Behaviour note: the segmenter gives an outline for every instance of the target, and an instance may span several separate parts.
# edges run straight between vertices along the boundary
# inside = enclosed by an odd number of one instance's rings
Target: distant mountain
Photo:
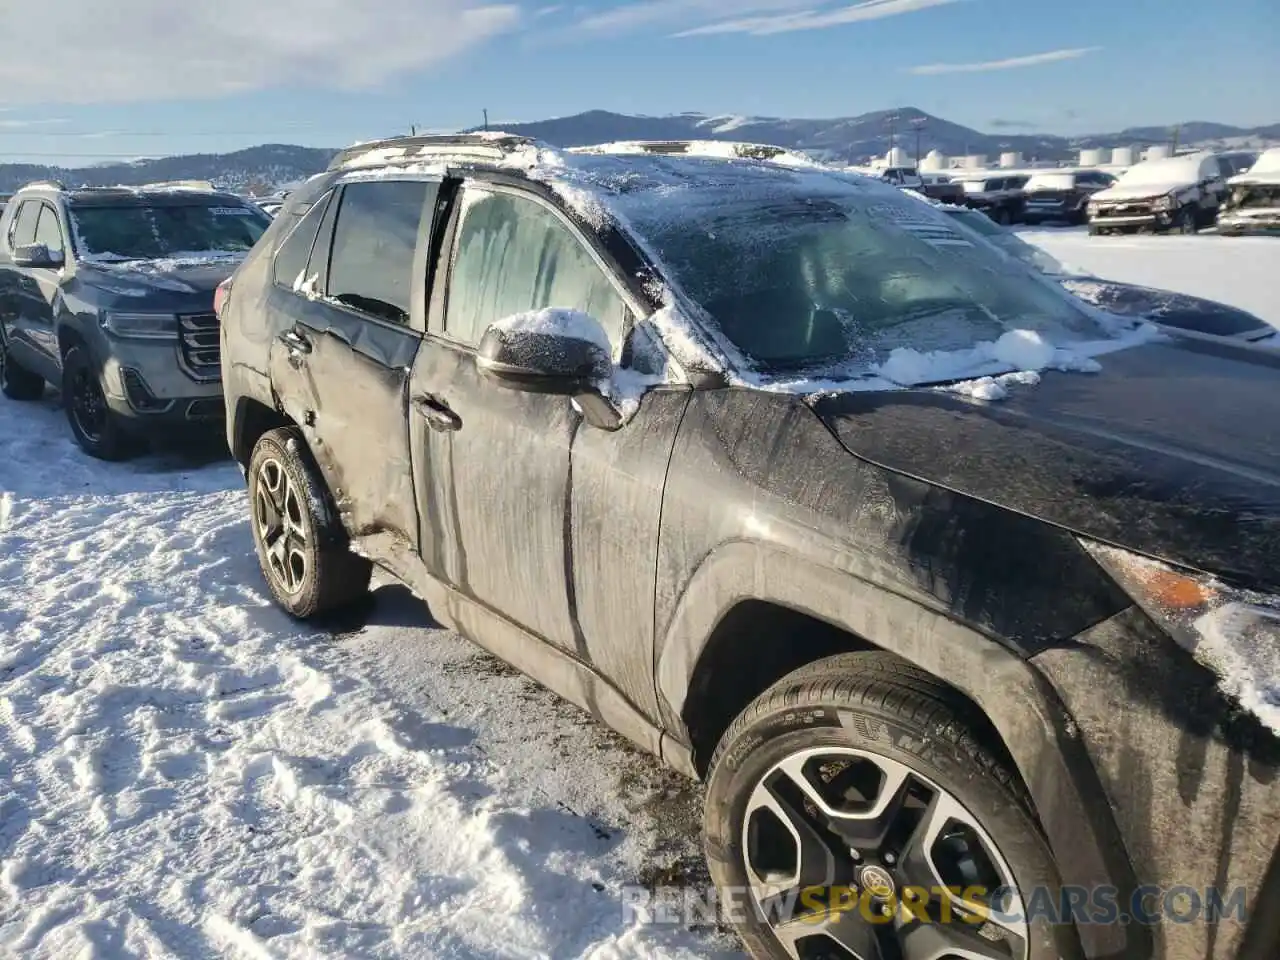
[[[821,160],[861,163],[886,153],[892,141],[914,156],[918,129],[921,154],[936,149],[949,156],[986,155],[993,164],[1003,152],[1020,152],[1026,160],[1073,161],[1081,148],[1144,147],[1171,142],[1173,130],[1162,127],[1134,127],[1115,133],[1075,137],[1006,132],[1020,124],[1007,120],[990,121],[1003,132],[986,133],[938,118],[911,106],[837,119],[799,119],[710,115],[695,113],[653,117],[591,111],[573,116],[525,123],[495,123],[490,126],[567,147],[623,140],[715,139],[769,143],[803,151]],[[336,151],[270,143],[226,154],[201,154],[70,169],[29,164],[0,164],[0,191],[10,191],[33,179],[54,178],[71,185],[135,184],[178,179],[203,179],[243,192],[265,193],[323,170]],[[1178,128],[1178,144],[1237,148],[1280,143],[1280,123],[1246,129],[1212,122],[1189,122]]]
[[[11,191],[34,179],[57,179],[69,186],[103,186],[187,179],[209,180],[238,191],[248,191],[257,187],[260,192],[268,192],[279,185],[298,181],[325,169],[336,150],[278,144],[267,144],[225,154],[201,154],[113,163],[75,169],[31,164],[0,164],[0,191]]]
[[[994,162],[1002,152],[1018,152],[1027,160],[1067,161],[1075,158],[1080,148],[1141,147],[1169,143],[1174,132],[1169,128],[1152,127],[1134,128],[1114,133],[1071,138],[1046,134],[986,133],[936,117],[912,106],[837,119],[791,119],[767,117],[714,116],[692,113],[661,117],[629,116],[597,110],[569,117],[526,123],[503,123],[490,126],[565,146],[576,146],[618,140],[647,139],[715,139],[768,143],[805,151],[820,159],[859,162],[885,154],[893,142],[915,155],[917,127],[921,154],[935,149],[949,156],[986,155]],[[1280,141],[1280,124],[1254,128],[1239,128],[1223,124],[1196,122],[1182,125],[1178,133],[1180,145]],[[996,126],[1011,125],[1013,121],[992,121]]]

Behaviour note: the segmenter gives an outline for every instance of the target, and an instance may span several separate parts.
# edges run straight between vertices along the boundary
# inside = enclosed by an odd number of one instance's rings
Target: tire
[[[368,595],[372,569],[371,561],[350,552],[348,536],[339,521],[328,490],[299,430],[291,426],[268,431],[256,443],[247,470],[252,532],[262,571],[277,604],[296,619],[306,620],[350,606]]]
[[[107,405],[100,374],[85,348],[77,345],[70,348],[64,356],[61,387],[63,407],[74,438],[83,451],[95,458],[106,461],[122,461],[137,455],[141,450],[141,444],[125,432],[118,417]]]
[[[1091,223],[1088,228],[1088,233],[1090,237],[1095,237],[1103,235],[1103,229]]]
[[[12,400],[21,401],[38,401],[43,395],[46,381],[39,375],[31,372],[18,364],[10,354],[2,333],[0,333],[0,393]]]
[[[1184,208],[1178,212],[1174,224],[1174,229],[1171,231],[1182,235],[1193,235],[1197,233],[1197,225],[1196,210],[1189,208]]]
[[[994,212],[993,217],[996,223],[1002,226],[1009,226],[1012,222],[1012,218],[1009,211],[1004,208],[999,208]]]
[[[1059,903],[1060,878],[1024,788],[998,752],[983,743],[983,721],[931,676],[891,656],[874,653],[838,655],[793,673],[762,694],[729,726],[712,760],[704,817],[704,840],[708,866],[724,903],[743,904],[730,918],[752,956],[761,960],[793,956],[786,948],[821,931],[814,923],[823,913],[794,919],[808,911],[798,906],[790,923],[776,923],[763,916],[752,884],[768,866],[780,888],[847,891],[858,907],[830,916],[846,946],[880,928],[880,936],[961,938],[951,949],[978,935],[975,926],[962,922],[889,925],[867,919],[887,906],[907,886],[935,889],[958,874],[932,865],[945,861],[945,845],[955,843],[989,867],[976,875],[1013,886],[1025,905],[1034,891]],[[780,810],[808,810],[797,823],[821,813],[812,791],[806,793],[782,765],[814,777],[852,776],[843,784],[842,803],[860,795],[873,809],[878,804],[867,791],[867,771],[878,768],[883,783],[910,784],[909,794],[922,799],[924,814],[901,804],[886,845],[823,832],[808,836],[824,838],[802,859],[793,831],[781,826]],[[1036,916],[1012,934],[1027,947],[1010,953],[1028,960],[1076,960],[1082,956],[1075,929]],[[822,872],[801,878],[802,863],[828,863]],[[868,821],[845,820],[842,828],[869,830]],[[860,774],[862,794],[850,792]],[[872,898],[889,891],[890,902]],[[860,845],[856,855],[845,844]],[[900,821],[918,815],[918,823]]]

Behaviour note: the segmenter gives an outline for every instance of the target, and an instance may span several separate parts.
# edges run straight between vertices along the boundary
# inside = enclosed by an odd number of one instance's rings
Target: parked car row
[[[922,175],[914,168],[888,168],[878,174],[884,181],[925,196],[983,212],[1000,225],[1058,223],[1088,226],[1092,235],[1126,232],[1194,232],[1219,225],[1222,235],[1280,234],[1280,152],[1278,148],[1259,155],[1248,152],[1207,152],[1143,161],[1117,175],[1098,169],[1036,171],[1032,173],[985,171]]]

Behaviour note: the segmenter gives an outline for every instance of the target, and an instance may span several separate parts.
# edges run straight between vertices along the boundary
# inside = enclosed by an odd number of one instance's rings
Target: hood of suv
[[[1064,277],[1056,277],[1061,285],[1073,295],[1111,313],[1131,317],[1140,317],[1165,326],[1214,336],[1255,338],[1270,333],[1272,328],[1260,318],[1246,311],[1216,301],[1176,292],[1090,277]]]
[[[199,257],[117,262],[95,261],[82,261],[77,264],[77,279],[88,285],[124,296],[145,296],[171,294],[206,294],[211,296],[216,287],[232,274],[243,258],[241,254],[213,257]]]
[[[1091,537],[1263,589],[1280,590],[1280,358],[1261,350],[1197,341],[1157,342],[1108,355],[1099,374],[1046,372],[1038,385],[1013,388],[1005,401],[986,403],[927,388],[887,393],[848,393],[818,400],[813,409],[851,453],[877,464]]]
[[[1142,184],[1117,185],[1092,193],[1092,199],[1098,202],[1142,200],[1160,198],[1191,184]]]

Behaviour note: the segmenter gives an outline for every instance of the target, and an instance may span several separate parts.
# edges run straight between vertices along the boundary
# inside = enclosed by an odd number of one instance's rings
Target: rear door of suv
[[[275,285],[269,308],[277,313],[268,328],[277,331],[268,351],[272,384],[286,412],[300,425],[352,536],[387,532],[416,544],[417,527],[408,438],[408,378],[423,335],[426,255],[440,179],[407,175],[402,178],[342,182],[298,224],[277,253]],[[303,259],[299,250],[311,241],[310,255]]]

